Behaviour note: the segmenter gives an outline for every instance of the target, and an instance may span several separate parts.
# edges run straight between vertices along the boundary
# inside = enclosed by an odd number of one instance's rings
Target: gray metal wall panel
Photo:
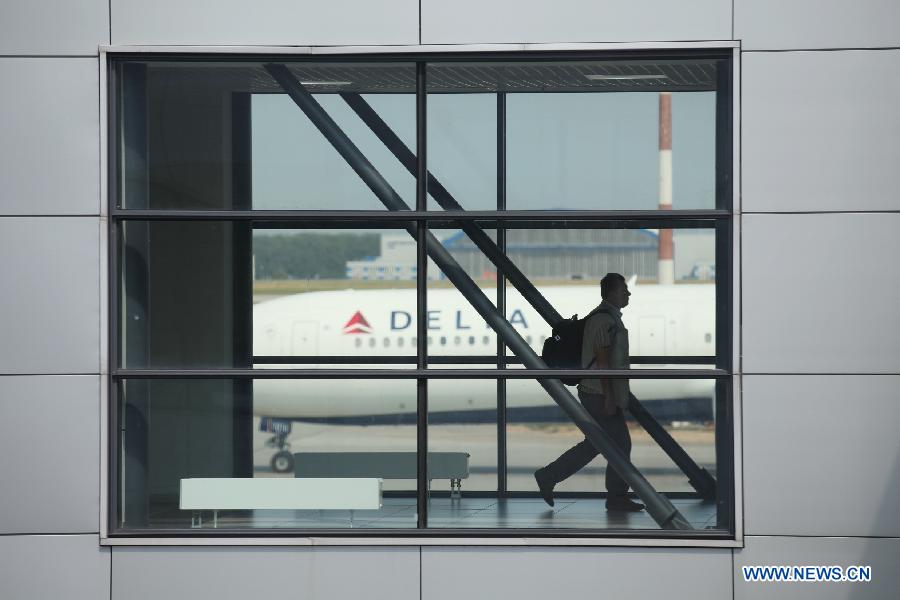
[[[896,166],[899,161],[897,107],[900,101],[900,50],[870,50],[864,51],[766,53],[743,53],[742,58],[742,200],[744,212],[769,212],[864,210],[900,210],[900,197],[896,192]]]
[[[50,218],[0,217],[0,281],[4,282],[0,299],[0,374],[78,374],[99,372],[99,217]]]
[[[59,599],[74,600],[98,600],[109,597],[110,573],[110,558],[109,549],[100,547],[98,535],[69,535],[63,536],[43,535],[39,536],[0,536],[0,595],[5,600]]]
[[[84,533],[99,531],[99,376],[0,376],[0,471],[3,475],[3,487],[7,493],[0,494],[0,534],[28,533]]]
[[[734,600],[789,600],[883,600],[897,598],[900,587],[900,572],[897,568],[897,557],[900,552],[900,539],[824,538],[757,537],[745,537],[745,547],[734,551]],[[872,568],[872,581],[867,583],[833,582],[828,583],[744,582],[742,566],[761,566],[765,565],[837,565],[843,567],[869,564]]]
[[[288,0],[264,0],[252,3],[230,0],[213,3],[201,0],[161,0],[152,4],[141,0],[111,0],[112,40],[113,44],[228,45],[352,45],[418,44],[418,4],[416,0],[388,0],[380,2],[360,2],[356,0],[339,0],[315,2],[296,2]]]
[[[518,600],[601,597],[606,598],[665,598],[669,600],[718,600],[731,597],[732,583],[729,575],[731,564],[731,551],[727,549],[571,548],[422,548],[422,600],[456,600],[460,598],[514,598]]]
[[[0,55],[60,55],[64,54],[97,55],[99,45],[109,43],[109,24],[108,13],[109,5],[107,0],[82,0],[76,3],[69,0],[4,0],[0,22]]]
[[[893,0],[856,0],[852,2],[845,0],[734,0],[734,24],[735,38],[742,40],[744,49],[798,49],[882,47],[900,45],[900,4]]]
[[[99,159],[98,60],[89,58],[0,58],[0,79],[7,84],[0,98],[0,129],[3,139],[0,149],[0,215],[21,214],[99,214]]]
[[[900,376],[743,376],[743,454],[745,531],[751,535],[862,536],[900,536],[900,513],[896,510],[900,493],[900,406],[897,391],[900,387]]]
[[[748,215],[742,216],[743,370],[747,373],[900,373],[900,312],[897,308],[897,293],[900,288],[900,275],[895,258],[900,252],[900,239],[896,234],[900,225],[900,214]]]
[[[611,0],[564,0],[557,2],[518,2],[514,0],[499,0],[487,3],[476,0],[449,2],[438,0],[422,0],[422,44],[597,42],[709,40],[731,39],[732,2],[725,0],[693,0],[675,3],[662,0],[640,0],[629,2],[615,2]]]
[[[269,596],[278,597],[283,596],[301,600],[365,598],[375,600],[411,600],[419,598],[419,548],[278,548],[268,547],[246,548],[120,548],[113,549],[112,598],[116,600],[195,600],[205,598],[244,600]]]

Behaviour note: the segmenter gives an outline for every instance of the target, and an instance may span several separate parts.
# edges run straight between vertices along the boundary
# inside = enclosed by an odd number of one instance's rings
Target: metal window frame
[[[555,44],[376,47],[100,47],[101,245],[101,373],[101,419],[108,427],[101,427],[100,543],[112,545],[204,544],[277,545],[459,544],[498,545],[603,545],[734,547],[743,546],[740,434],[740,167],[739,123],[740,43],[720,42],[589,44]],[[419,421],[428,420],[425,387],[431,378],[496,378],[498,386],[498,424],[500,428],[506,379],[576,376],[584,371],[535,371],[504,368],[517,362],[498,350],[495,369],[427,369],[427,344],[420,333],[415,370],[346,369],[252,370],[243,369],[187,370],[135,370],[118,368],[118,223],[131,220],[225,220],[329,222],[379,224],[415,221],[421,239],[431,223],[492,222],[505,233],[504,225],[534,221],[582,222],[645,221],[650,217],[667,222],[707,222],[730,235],[717,243],[730,250],[731,266],[728,273],[725,302],[716,302],[721,316],[728,314],[731,327],[724,327],[730,351],[716,369],[641,369],[639,378],[709,378],[730,381],[731,430],[733,434],[731,533],[640,531],[595,530],[423,529],[363,532],[304,530],[249,532],[222,530],[209,536],[196,536],[184,530],[139,530],[115,529],[110,512],[116,505],[116,451],[110,452],[110,440],[116,440],[116,411],[119,380],[167,377],[291,377],[316,378],[354,375],[367,378],[417,379],[420,400]],[[147,211],[116,208],[119,156],[109,152],[117,149],[117,100],[112,61],[118,58],[179,58],[219,60],[239,55],[255,61],[267,54],[281,59],[320,56],[322,60],[401,60],[417,64],[417,116],[424,117],[424,68],[427,63],[453,60],[482,61],[561,59],[611,59],[646,54],[668,58],[697,57],[704,51],[714,52],[731,66],[730,104],[717,103],[717,116],[729,119],[730,148],[717,144],[717,169],[725,151],[732,150],[725,160],[733,178],[726,185],[732,208],[695,211],[505,211],[505,189],[501,189],[500,161],[504,160],[498,143],[498,203],[496,211],[425,211],[425,130],[416,132],[419,161],[416,210],[393,213],[382,211]],[[424,282],[417,282],[417,302],[425,306]],[[635,378],[636,372],[612,372],[606,376]],[[498,483],[498,497],[505,491],[505,481]],[[506,290],[498,284],[498,303]],[[432,362],[446,362],[443,356]],[[418,496],[423,496],[420,480]]]

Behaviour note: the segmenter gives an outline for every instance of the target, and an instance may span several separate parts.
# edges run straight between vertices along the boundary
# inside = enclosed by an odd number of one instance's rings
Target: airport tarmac
[[[295,423],[288,439],[292,452],[389,451],[416,451],[416,430],[414,425],[389,425],[365,426]],[[560,454],[583,439],[583,435],[572,425],[553,423],[512,424],[507,428],[508,489],[514,491],[536,491],[533,475],[535,469],[553,460]],[[429,427],[429,451],[464,452],[470,454],[470,477],[463,481],[463,491],[497,491],[497,433],[495,424],[472,424],[434,425]],[[632,461],[656,489],[663,492],[693,492],[686,477],[654,441],[639,427],[631,423]],[[700,466],[715,474],[714,430],[710,424],[680,427],[668,431]],[[557,487],[558,491],[583,492],[604,492],[605,461],[601,455],[579,473]],[[271,434],[259,431],[258,418],[254,418],[254,458],[255,476],[293,476],[273,473],[269,464],[275,449],[265,446]],[[384,481],[384,490],[415,490],[413,481]],[[433,489],[441,489],[445,482],[434,481]]]
[[[460,451],[470,453],[470,477],[462,482],[462,498],[458,500],[436,495],[431,499],[428,524],[432,527],[463,528],[601,528],[656,529],[657,525],[646,512],[634,514],[607,513],[602,499],[595,496],[578,498],[577,493],[604,492],[605,459],[598,457],[580,473],[556,487],[556,491],[576,494],[559,498],[552,509],[538,498],[508,498],[484,497],[497,491],[497,463],[496,424],[472,424],[434,425],[429,428],[429,445],[432,451]],[[368,426],[295,423],[289,439],[292,452],[387,451],[416,451],[416,430],[414,425]],[[396,528],[415,527],[416,511],[415,497],[397,498],[388,494],[380,511],[257,511],[250,520],[243,519],[244,526],[254,527],[335,528],[355,527],[372,528]],[[536,424],[513,424],[508,427],[508,490],[537,493],[532,473],[534,469],[550,461],[584,437],[572,425],[540,423]],[[642,429],[632,424],[632,460],[657,490],[663,492],[693,492],[685,476]],[[684,425],[669,431],[695,461],[715,476],[714,431],[711,425]],[[696,528],[701,529],[715,525],[716,505],[693,499],[676,498],[672,501]],[[265,444],[272,435],[259,431],[257,425],[254,437],[255,477],[292,477],[292,473],[278,474],[272,472],[269,462],[275,450]],[[385,480],[384,491],[415,492],[415,480]],[[449,490],[448,482],[434,480],[432,490]]]

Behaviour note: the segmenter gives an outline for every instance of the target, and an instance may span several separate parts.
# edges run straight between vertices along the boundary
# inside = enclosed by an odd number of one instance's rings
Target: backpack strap
[[[598,306],[587,314],[584,318],[585,325],[589,319],[596,314],[600,312],[608,312],[604,309],[602,309]],[[594,356],[589,364],[584,368],[589,370],[596,361],[596,356]],[[582,342],[583,345],[583,339]]]
[[[609,309],[598,306],[584,317],[585,322],[591,317],[599,313],[606,314],[613,318],[614,322],[616,320],[614,316]],[[584,369],[590,369],[592,365],[596,362],[596,354],[589,364]]]

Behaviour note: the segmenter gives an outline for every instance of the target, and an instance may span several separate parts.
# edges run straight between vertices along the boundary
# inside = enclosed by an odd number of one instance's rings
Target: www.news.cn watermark
[[[795,566],[781,565],[768,565],[764,566],[742,566],[743,577],[745,582],[844,582],[863,583],[872,581],[872,571],[871,566],[851,566],[843,567],[836,565],[827,566],[823,565]]]

